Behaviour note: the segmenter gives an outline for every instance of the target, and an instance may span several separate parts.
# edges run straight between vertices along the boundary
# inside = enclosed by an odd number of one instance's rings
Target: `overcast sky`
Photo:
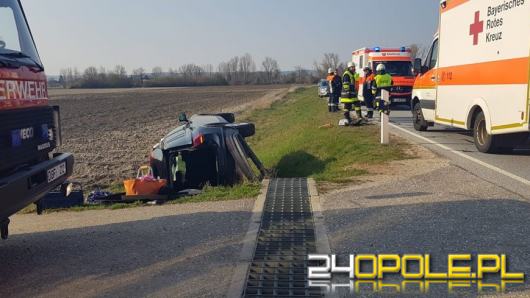
[[[439,0],[372,0],[368,1],[352,0],[327,1],[305,0],[53,0],[22,0],[31,27],[42,59],[49,74],[58,74],[61,68],[70,66],[82,69],[88,66],[101,66],[110,68],[117,64],[124,65],[129,71],[141,66],[149,71],[155,66],[176,68],[183,64],[190,63],[215,65],[236,55],[250,53],[259,66],[263,57],[270,56],[278,60],[283,70],[289,70],[298,64],[311,69],[314,60],[319,59],[324,52],[337,52],[343,61],[351,60],[351,51],[366,46],[400,46],[415,43],[428,45],[437,27]]]

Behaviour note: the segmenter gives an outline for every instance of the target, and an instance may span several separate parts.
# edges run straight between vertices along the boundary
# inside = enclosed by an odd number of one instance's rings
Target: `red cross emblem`
[[[476,11],[478,12],[475,12],[475,18],[474,23],[470,25],[470,35],[474,36],[473,37],[473,45],[478,45],[479,39],[479,34],[483,32],[484,32],[484,21],[481,21],[480,18],[480,11]]]

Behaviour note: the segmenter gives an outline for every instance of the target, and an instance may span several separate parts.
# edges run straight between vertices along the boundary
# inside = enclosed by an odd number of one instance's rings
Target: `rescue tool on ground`
[[[50,191],[65,183],[68,176],[72,174],[74,162],[73,155],[65,153],[53,153],[61,143],[59,108],[50,106],[48,100],[46,76],[19,0],[0,0],[0,13],[2,24],[0,28],[0,188],[0,230],[1,238],[6,239],[8,235],[9,217],[30,204],[36,202]]]
[[[435,36],[426,60],[416,59],[414,66],[419,75],[415,83],[413,93],[413,116],[415,129],[422,132],[435,123],[466,129],[473,130],[475,144],[480,152],[492,153],[510,150],[527,141],[529,136],[530,106],[529,77],[530,53],[530,1],[511,1],[497,0],[487,1],[471,0],[469,1],[441,1],[439,31]]]

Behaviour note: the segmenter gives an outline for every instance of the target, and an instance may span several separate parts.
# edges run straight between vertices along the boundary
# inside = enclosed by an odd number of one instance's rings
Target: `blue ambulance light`
[[[406,50],[406,47],[401,47],[401,52],[406,52],[407,48]]]
[[[381,48],[379,47],[374,47],[374,51],[376,52],[380,52],[381,50]]]
[[[18,147],[22,145],[22,139],[21,132],[18,128],[17,130],[12,130],[11,133],[11,144],[13,148],[16,147]]]
[[[45,140],[49,140],[49,131],[48,126],[47,124],[43,124],[42,126],[41,124],[41,139]]]

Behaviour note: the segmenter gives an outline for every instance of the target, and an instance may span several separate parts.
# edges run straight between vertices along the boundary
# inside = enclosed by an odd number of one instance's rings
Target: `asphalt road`
[[[454,161],[455,163],[476,175],[486,180],[526,198],[530,199],[530,146],[526,145],[519,148],[510,153],[502,154],[486,154],[478,152],[475,146],[471,132],[445,126],[437,125],[429,128],[427,132],[418,132],[414,130],[411,117],[411,112],[405,108],[391,112],[391,123],[395,125],[391,130],[394,133],[404,137],[418,144],[423,145],[436,152]]]
[[[430,254],[434,272],[446,272],[448,254],[507,254],[511,272],[530,274],[530,227],[528,220],[530,213],[530,201],[509,189],[508,185],[499,185],[499,181],[490,182],[476,174],[461,163],[433,154],[417,159],[401,161],[389,166],[398,167],[399,171],[388,171],[391,175],[380,174],[371,178],[373,182],[347,188],[339,187],[330,193],[321,196],[325,224],[332,254],[337,254],[340,266],[346,266],[349,254]],[[364,282],[357,287],[349,282],[347,276],[338,276],[329,284],[335,286],[337,297],[379,297],[383,296],[398,297],[474,297],[480,295],[504,296],[493,287],[479,290],[478,283],[424,283],[404,285],[397,276],[378,283]],[[526,282],[506,284],[505,297],[530,297],[530,284]],[[450,139],[463,138],[455,133],[443,132]],[[501,281],[493,277],[488,283],[498,285],[500,290]]]

